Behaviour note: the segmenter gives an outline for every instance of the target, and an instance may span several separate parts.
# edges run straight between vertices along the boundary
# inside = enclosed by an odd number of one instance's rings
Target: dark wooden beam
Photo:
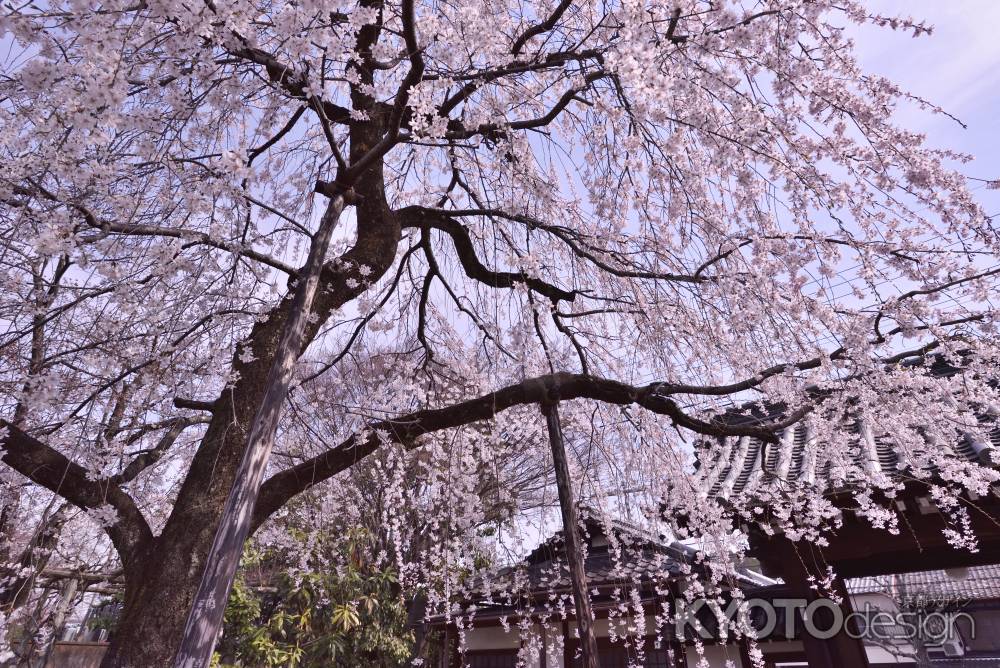
[[[563,536],[566,556],[573,588],[573,595],[583,657],[583,668],[599,668],[597,645],[593,630],[594,615],[591,607],[586,577],[584,559],[578,533],[578,521],[559,418],[557,401],[542,403],[542,411],[546,418],[563,521]]]
[[[834,614],[829,608],[820,607],[815,610],[813,616],[808,620],[803,616],[800,635],[810,668],[868,668],[867,655],[862,639],[850,636],[843,627],[829,638],[822,638],[810,633],[810,627],[824,633],[832,627]],[[814,573],[810,567],[822,564],[821,558],[811,552],[810,546],[803,546],[798,550],[786,539],[786,548],[781,555],[782,577],[796,598],[805,599],[807,607],[823,596],[810,586],[824,573]],[[840,594],[839,610],[845,619],[852,614],[850,599],[841,581],[840,587],[829,594]]]
[[[972,530],[979,540],[978,552],[951,547],[942,531],[949,528],[948,516],[939,512],[932,504],[920,503],[922,498],[915,489],[908,489],[902,509],[897,511],[899,532],[895,534],[871,527],[865,520],[854,515],[850,508],[844,508],[844,525],[827,535],[828,543],[819,553],[824,562],[833,566],[838,575],[848,578],[991,564],[1000,561],[1000,500],[993,496],[968,503]],[[750,554],[759,560],[764,574],[780,576],[789,541],[781,534],[767,535],[757,529],[750,532]]]
[[[835,570],[841,577],[850,578],[896,574],[932,570],[990,565],[1000,562],[1000,541],[980,542],[979,550],[975,553],[945,545],[926,547],[919,550],[907,549],[892,551],[882,551],[878,554],[848,559],[843,558],[831,562]]]

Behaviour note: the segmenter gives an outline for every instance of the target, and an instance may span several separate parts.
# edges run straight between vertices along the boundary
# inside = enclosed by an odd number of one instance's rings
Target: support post
[[[339,194],[331,199],[313,238],[306,264],[299,276],[289,314],[266,381],[264,397],[252,423],[247,445],[232,488],[226,502],[215,537],[204,566],[201,582],[195,595],[175,662],[176,668],[208,668],[223,619],[224,611],[249,530],[253,511],[273,445],[281,409],[287,395],[295,364],[302,351],[306,324],[316,292],[330,239],[345,205],[345,195]]]
[[[72,607],[78,591],[80,583],[78,579],[70,578],[63,583],[60,593],[60,598],[52,619],[52,636],[47,648],[41,666],[47,666],[51,655],[56,645],[62,638],[67,617]],[[86,583],[83,590],[86,592]]]
[[[461,665],[457,629],[452,629],[453,623],[446,623],[443,635],[440,659],[440,668],[457,668]]]
[[[667,664],[668,668],[687,668],[686,647],[683,642],[676,640],[672,640],[667,646],[667,651],[668,657]]]
[[[52,642],[53,644],[61,639],[67,617],[72,607],[78,591],[79,585],[79,580],[72,578],[65,582],[60,593],[60,599],[53,616],[53,633]]]
[[[548,646],[547,642],[548,630],[546,624],[543,622],[539,622],[541,638],[541,645],[539,659],[539,668],[548,668],[548,659],[547,654]]]
[[[744,634],[738,641],[740,658],[741,665],[746,668],[752,668],[753,664],[750,652],[749,638]]]
[[[801,638],[809,666],[819,668],[840,668],[847,666],[854,668],[868,668],[867,656],[863,641],[858,638],[852,638],[846,626],[841,628],[832,637],[824,638],[817,637],[810,633],[807,624],[803,623],[801,630]],[[793,547],[789,543],[782,551],[782,578],[792,587],[794,594],[806,600],[808,606],[821,598],[812,587],[809,579],[810,573]],[[847,619],[852,613],[851,603],[846,589],[841,581],[839,585],[835,582],[834,587],[842,600],[839,606],[842,619]],[[811,623],[822,631],[826,631],[832,622],[830,609],[824,606],[815,608],[820,619],[812,619]]]
[[[583,558],[578,533],[578,521],[559,418],[557,400],[544,402],[540,408],[546,418],[562,514],[564,543],[567,561],[569,568],[578,627],[583,657],[583,668],[598,668],[598,654],[596,641],[593,631],[594,616],[590,603]]]

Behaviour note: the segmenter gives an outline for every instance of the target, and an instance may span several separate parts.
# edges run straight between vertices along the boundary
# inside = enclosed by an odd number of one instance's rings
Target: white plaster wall
[[[889,651],[884,647],[868,642],[864,644],[869,663],[903,663],[912,662],[917,650],[909,643],[904,641],[898,641],[894,648],[895,653]],[[893,599],[882,593],[868,593],[851,596],[852,611],[858,612],[866,610],[866,606],[879,609],[893,615],[898,614],[898,607]]]
[[[615,619],[614,622],[616,637],[620,638],[624,636],[632,636],[638,634],[639,628],[635,623],[634,618],[630,617],[624,619],[620,618]],[[596,619],[594,625],[594,631],[595,637],[602,638],[606,638],[610,636],[611,624],[608,619]],[[645,626],[642,630],[642,635],[655,635],[655,616],[647,616],[644,618]],[[575,639],[579,638],[579,631],[574,621],[569,622],[571,637]]]
[[[522,647],[519,629],[512,625],[509,632],[502,627],[474,627],[466,632],[466,646],[467,650],[516,649]],[[564,668],[563,653],[562,624],[558,622],[546,625],[544,644],[541,639],[542,625],[535,625],[534,632],[538,634],[532,644],[536,646],[529,653],[527,668],[539,668],[540,663],[538,655],[544,645],[547,656],[547,668]],[[734,644],[719,646],[705,645],[705,655],[709,668],[744,668],[741,663],[739,647]],[[881,594],[867,594],[852,597],[853,610],[863,610],[866,603],[894,614],[896,609],[892,600]],[[866,652],[870,663],[904,663],[906,659],[895,656],[882,647],[866,644]],[[803,643],[797,641],[761,642],[761,647],[764,653],[800,651]],[[597,619],[595,623],[595,636],[609,637],[609,622],[605,619]],[[619,636],[627,632],[635,632],[635,626],[616,619],[616,630]],[[687,654],[689,666],[697,668],[699,657],[693,647],[688,647]],[[648,615],[645,619],[645,632],[649,635],[655,634],[655,618]],[[575,624],[569,623],[571,637],[578,638],[578,633]]]
[[[527,668],[540,668],[540,654],[543,648],[547,655],[547,668],[565,668],[563,664],[562,624],[549,624],[544,629],[544,644],[542,637],[543,627],[535,624],[532,635],[527,639],[528,646],[524,651]],[[520,649],[522,645],[520,630],[515,626],[511,626],[509,631],[501,627],[473,627],[466,632],[465,641],[466,650]]]
[[[509,631],[500,626],[492,627],[474,627],[466,631],[465,638],[465,650],[514,649],[519,648],[521,643],[519,631],[516,626],[511,625]]]
[[[851,603],[853,611],[860,611],[864,610],[866,604],[878,608],[887,612],[894,613],[899,610],[893,599],[882,593],[874,592],[870,593],[851,595]]]
[[[867,657],[870,664],[904,664],[912,666],[915,654],[907,656],[897,656],[883,648],[865,644],[865,648]]]

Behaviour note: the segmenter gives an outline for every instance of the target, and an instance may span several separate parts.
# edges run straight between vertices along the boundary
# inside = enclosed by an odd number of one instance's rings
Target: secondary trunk
[[[314,296],[318,288],[330,238],[344,208],[344,195],[337,195],[330,202],[312,242],[308,260],[299,277],[292,308],[267,379],[264,400],[254,420],[249,439],[235,482],[224,509],[222,519],[209,552],[205,570],[188,618],[181,646],[177,658],[177,665],[187,668],[201,668],[209,665],[216,641],[222,627],[224,611],[246,540],[249,535],[252,516],[277,431],[280,415],[294,371],[294,367],[304,347],[306,324],[311,313]]]

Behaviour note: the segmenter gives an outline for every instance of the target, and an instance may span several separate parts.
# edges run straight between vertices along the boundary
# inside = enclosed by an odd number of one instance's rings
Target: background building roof
[[[852,594],[873,593],[885,593],[905,606],[925,606],[937,603],[942,605],[967,602],[1000,599],[1000,564],[972,567],[954,571],[936,570],[852,579],[847,582],[848,591]]]

